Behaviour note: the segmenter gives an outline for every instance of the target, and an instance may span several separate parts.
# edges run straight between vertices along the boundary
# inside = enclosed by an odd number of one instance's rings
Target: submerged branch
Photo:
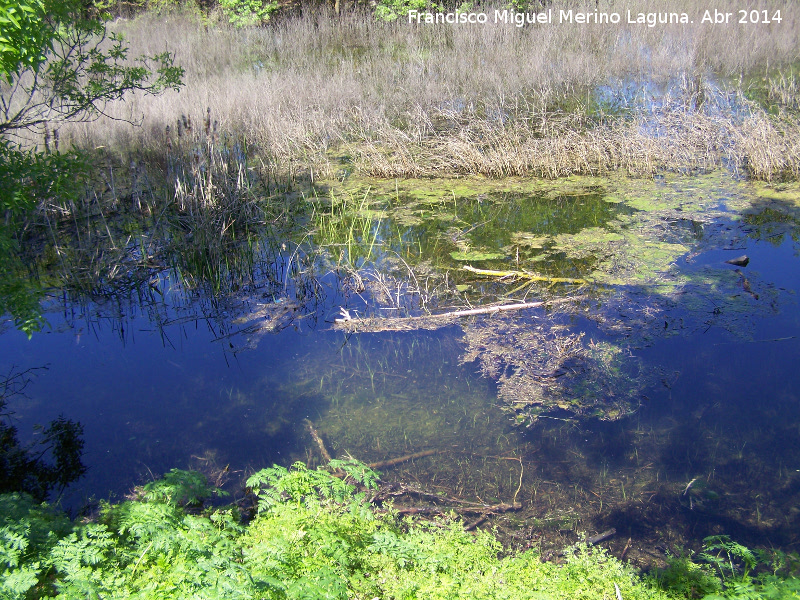
[[[371,468],[376,469],[389,468],[408,461],[433,455],[438,453],[439,450],[431,449],[387,460],[367,464]]]
[[[305,418],[304,423],[310,435],[317,445],[321,455],[325,463],[330,463],[332,459],[322,439],[310,420]]]
[[[586,544],[591,545],[597,544],[608,539],[617,533],[615,527],[595,535],[586,538]]]
[[[509,512],[518,510],[522,508],[521,503],[499,503],[494,505],[457,506],[423,507],[416,507],[396,508],[395,513],[402,515],[431,514],[445,514],[449,512],[454,512],[458,514],[480,514],[484,516],[501,513]]]

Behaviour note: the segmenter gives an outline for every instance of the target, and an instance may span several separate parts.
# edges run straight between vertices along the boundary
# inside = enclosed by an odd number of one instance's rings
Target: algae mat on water
[[[543,414],[558,412],[614,420],[636,410],[646,389],[663,376],[653,365],[643,365],[630,352],[664,336],[692,334],[715,327],[746,337],[755,318],[780,311],[790,295],[752,267],[745,272],[720,260],[704,260],[713,251],[741,252],[750,242],[797,243],[800,220],[800,185],[750,183],[722,171],[696,175],[668,175],[651,179],[573,177],[557,181],[464,179],[420,181],[351,180],[331,186],[331,195],[358,197],[352,205],[361,216],[380,213],[380,232],[376,229],[369,248],[380,247],[379,258],[349,265],[366,279],[397,282],[406,279],[389,306],[376,301],[362,312],[379,320],[390,307],[394,317],[497,302],[573,297],[577,300],[543,311],[459,319],[466,347],[461,362],[476,361],[484,375],[498,381],[500,399],[518,424],[529,424]]]

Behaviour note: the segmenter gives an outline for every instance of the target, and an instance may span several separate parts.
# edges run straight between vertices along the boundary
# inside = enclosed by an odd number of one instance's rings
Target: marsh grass
[[[791,72],[780,69],[796,60],[797,23],[789,1],[773,0],[763,6],[770,14],[781,9],[784,21],[761,27],[702,27],[695,3],[674,0],[667,5],[641,0],[624,6],[613,1],[607,9],[623,12],[686,11],[696,20],[694,25],[638,26],[593,26],[570,24],[518,28],[504,23],[452,28],[377,22],[370,14],[350,13],[338,18],[322,10],[282,19],[267,27],[237,30],[221,25],[207,26],[190,15],[144,16],[114,24],[131,42],[132,54],[170,49],[186,71],[186,87],[178,94],[136,99],[111,109],[113,118],[142,119],[143,128],[132,130],[123,122],[105,120],[72,126],[61,135],[84,147],[105,146],[124,156],[146,153],[164,158],[164,130],[180,115],[204,115],[209,106],[222,132],[247,143],[249,166],[288,180],[345,177],[354,164],[368,174],[388,177],[475,173],[496,177],[511,175],[557,176],[620,170],[646,175],[660,169],[703,169],[724,163],[745,169],[753,177],[769,179],[797,175],[797,151],[788,140],[797,139],[797,119],[783,113],[767,117],[763,106],[744,100],[741,81],[769,78],[767,100],[788,109],[796,106],[797,86]],[[555,4],[553,9],[582,7],[566,1]],[[734,13],[739,6],[729,2],[717,8]]]

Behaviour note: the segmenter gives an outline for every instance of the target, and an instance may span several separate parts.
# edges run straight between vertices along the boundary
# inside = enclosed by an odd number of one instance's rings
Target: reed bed
[[[745,118],[736,118],[685,111],[643,116],[586,129],[571,128],[569,118],[551,127],[547,135],[541,135],[538,128],[523,123],[500,128],[476,119],[469,130],[449,135],[434,136],[418,144],[407,142],[399,132],[389,132],[382,143],[371,143],[361,146],[357,164],[368,174],[381,177],[423,177],[444,174],[457,175],[480,174],[491,177],[528,176],[555,178],[575,174],[596,175],[618,170],[634,176],[652,175],[660,170],[691,172],[712,169],[725,164],[755,179],[795,178],[799,176],[798,143],[800,130],[797,117],[789,115],[771,117],[762,111],[755,110]]]
[[[402,20],[384,24],[368,14],[348,13],[339,18],[320,10],[282,19],[265,28],[240,29],[200,22],[190,15],[142,16],[113,24],[130,42],[132,55],[170,50],[187,72],[183,91],[154,98],[136,97],[109,110],[115,119],[139,120],[141,128],[108,119],[66,127],[61,136],[80,146],[112,148],[127,165],[131,156],[148,166],[163,168],[169,160],[164,131],[184,115],[202,120],[210,107],[221,133],[247,143],[249,168],[272,178],[330,178],[355,165],[369,175],[396,177],[479,173],[490,176],[529,175],[548,177],[619,170],[641,175],[661,169],[707,168],[724,163],[743,169],[752,177],[770,179],[798,175],[797,125],[798,88],[791,65],[799,60],[797,12],[788,0],[767,0],[761,10],[782,11],[783,21],[766,26],[702,26],[696,3],[682,0],[662,2],[635,0],[629,3],[607,2],[600,10],[642,12],[688,12],[695,24],[648,26],[570,24],[518,27],[502,23],[468,27],[414,25]],[[767,81],[764,96],[771,110],[749,99],[755,79]],[[595,5],[564,0],[552,7],[594,10]],[[736,14],[739,5],[722,1],[716,8]]]

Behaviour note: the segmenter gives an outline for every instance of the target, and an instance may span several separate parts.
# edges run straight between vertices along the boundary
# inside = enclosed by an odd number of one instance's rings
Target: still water
[[[0,370],[35,369],[24,395],[9,400],[21,436],[63,414],[84,426],[86,476],[70,487],[62,502],[73,510],[100,498],[114,498],[174,467],[198,469],[234,491],[251,471],[277,463],[322,462],[306,422],[320,433],[330,453],[374,463],[426,450],[432,454],[385,470],[385,477],[483,503],[520,502],[523,508],[496,523],[522,546],[575,541],[577,533],[618,529],[611,548],[635,542],[629,557],[645,564],[663,548],[695,543],[710,533],[726,533],[745,543],[792,548],[800,539],[800,322],[795,292],[800,286],[797,188],[753,186],[721,174],[631,184],[590,179],[560,183],[448,184],[421,192],[408,183],[383,190],[377,182],[315,199],[301,236],[288,231],[251,244],[242,285],[189,285],[185,266],[157,269],[143,287],[103,296],[52,288],[45,303],[47,328],[30,339],[7,324],[0,334]],[[577,298],[571,308],[541,307],[510,314],[469,317],[427,329],[404,326],[373,332],[342,332],[336,318],[415,316],[502,301]],[[489,271],[516,271],[518,275],[478,275],[460,268],[467,265]],[[742,255],[750,258],[746,267],[724,262]],[[550,280],[524,280],[524,272],[541,274]]]

